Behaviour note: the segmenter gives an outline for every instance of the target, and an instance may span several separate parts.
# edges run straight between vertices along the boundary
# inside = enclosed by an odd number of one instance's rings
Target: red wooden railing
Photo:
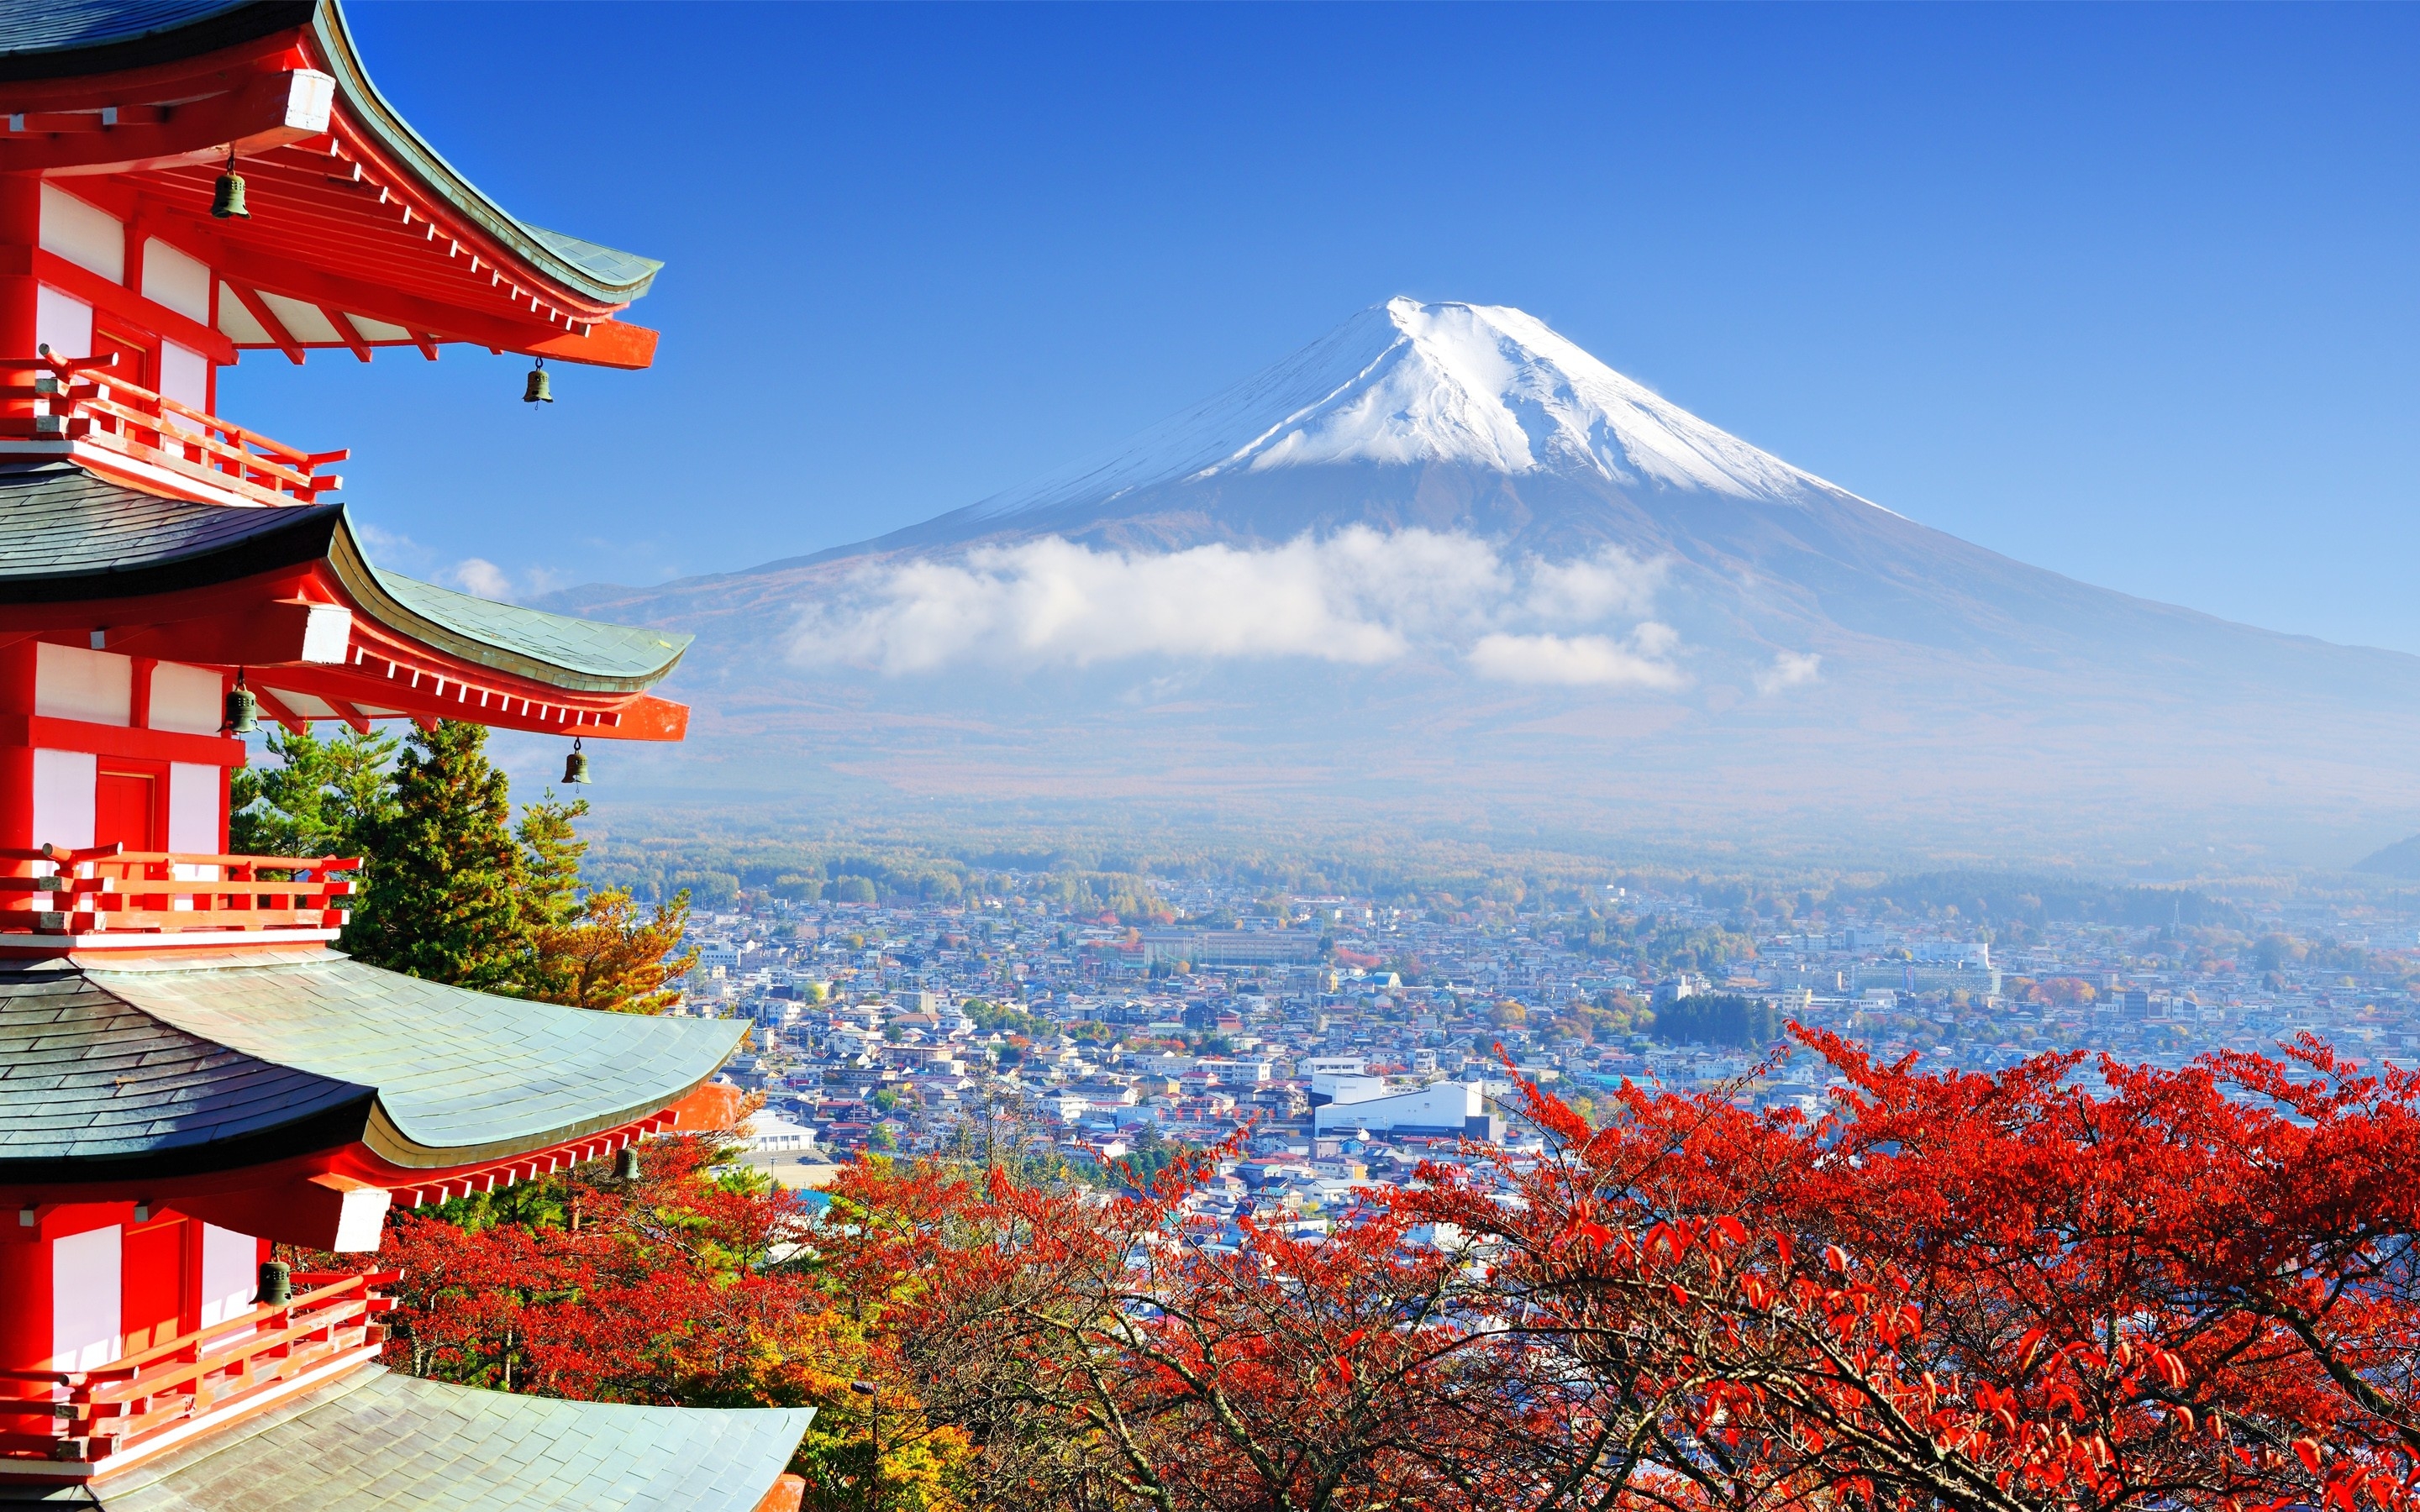
[[[318,469],[348,459],[349,452],[307,453],[112,375],[117,357],[59,359],[45,348],[34,359],[0,359],[0,450],[9,440],[82,441],[236,494],[248,502],[272,504],[306,503],[342,486],[342,477]]]
[[[293,1280],[310,1288],[282,1304],[265,1305],[101,1365],[77,1371],[0,1371],[0,1458],[91,1462],[120,1454],[181,1425],[234,1408],[330,1360],[383,1342],[385,1329],[374,1320],[396,1304],[371,1288],[396,1280],[398,1272],[357,1274],[303,1273]]]
[[[357,884],[335,873],[360,872],[359,857],[302,857],[128,851],[116,844],[74,850],[52,844],[30,850],[0,849],[0,938],[11,933],[244,932],[275,929],[338,929],[344,926]]]

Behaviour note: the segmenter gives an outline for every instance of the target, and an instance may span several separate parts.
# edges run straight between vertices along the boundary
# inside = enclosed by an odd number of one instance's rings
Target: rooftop
[[[814,1409],[698,1410],[565,1400],[480,1390],[421,1380],[366,1365],[318,1384],[194,1441],[84,1483],[43,1489],[0,1485],[0,1503],[99,1506],[116,1512],[324,1512],[330,1508],[376,1506],[393,1512],[750,1512],[763,1502],[814,1416]]]
[[[641,1119],[701,1087],[737,1046],[745,1026],[730,1021],[621,1015],[488,995],[374,968],[328,950],[302,954],[95,964],[81,957],[0,970],[0,1183],[189,1177],[358,1143],[392,1165],[423,1171],[463,1166],[571,1142]]]

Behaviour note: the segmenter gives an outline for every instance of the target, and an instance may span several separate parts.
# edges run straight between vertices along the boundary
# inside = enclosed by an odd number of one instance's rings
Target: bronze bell
[[[234,154],[230,152],[227,168],[216,179],[211,213],[216,219],[249,218],[243,178],[234,172]]]
[[[642,1174],[639,1154],[635,1145],[626,1145],[617,1152],[614,1168],[614,1179],[621,1181],[632,1181],[638,1180]]]
[[[257,1300],[260,1304],[271,1306],[283,1305],[291,1300],[291,1268],[284,1262],[270,1260],[259,1264],[257,1279]]]
[[[553,403],[549,376],[543,371],[543,359],[537,359],[536,363],[526,378],[524,393],[522,398],[524,403]]]
[[[256,696],[240,682],[226,695],[225,702],[225,726],[227,733],[240,735],[255,733],[257,729],[258,702]]]
[[[567,756],[563,779],[566,784],[587,784],[593,781],[588,759],[576,737],[574,748]]]

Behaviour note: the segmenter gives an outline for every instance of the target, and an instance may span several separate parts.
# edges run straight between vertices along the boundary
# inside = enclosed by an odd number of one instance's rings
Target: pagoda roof
[[[466,1166],[570,1142],[631,1122],[679,1100],[707,1081],[737,1044],[745,1027],[737,1022],[611,1013],[486,995],[394,973],[324,950],[302,958],[245,955],[94,964],[78,957],[0,970],[0,1182],[13,1185],[181,1177],[238,1169],[355,1143],[392,1166],[426,1170]]]
[[[159,232],[208,262],[239,289],[243,304],[222,323],[237,346],[281,347],[299,360],[302,347],[411,346],[456,340],[614,366],[647,366],[655,334],[612,317],[648,290],[661,262],[521,221],[478,189],[402,117],[369,80],[336,0],[0,0],[0,107],[28,122],[0,139],[0,169],[73,172],[65,187],[111,199],[92,176],[108,173],[167,215]],[[239,147],[254,201],[252,223],[209,218],[210,191],[231,141]],[[271,109],[242,93],[261,67],[318,72],[329,82]],[[103,130],[58,123],[84,111],[117,111]],[[262,293],[287,301],[263,316]]]
[[[63,463],[0,470],[0,631],[67,628],[94,606],[106,605],[114,637],[133,635],[147,619],[182,623],[216,595],[240,613],[289,590],[256,584],[309,582],[355,616],[354,640],[376,633],[387,654],[380,669],[426,654],[429,672],[476,682],[481,671],[512,681],[524,702],[533,690],[609,702],[643,693],[675,669],[693,638],[684,633],[608,624],[487,600],[374,566],[341,503],[237,508],[163,496]],[[382,669],[374,679],[357,657],[342,669],[309,667],[280,682],[275,651],[244,658],[165,639],[143,653],[198,663],[263,666],[267,686],[342,698],[328,683],[349,677],[386,715],[423,712]],[[481,707],[433,711],[510,727],[556,729],[564,714],[529,723]],[[185,607],[146,610],[144,600],[181,601]],[[612,735],[616,730],[583,728],[581,733]]]
[[[385,1512],[752,1512],[785,1467],[814,1413],[812,1408],[706,1410],[566,1400],[465,1388],[366,1365],[179,1447],[86,1484],[10,1498],[109,1508],[114,1512],[338,1512],[376,1506]]]

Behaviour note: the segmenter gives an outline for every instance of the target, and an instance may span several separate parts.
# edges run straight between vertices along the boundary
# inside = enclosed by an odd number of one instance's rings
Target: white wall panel
[[[170,769],[167,849],[175,853],[219,855],[223,769],[213,765],[172,762]]]
[[[33,751],[33,844],[55,843],[71,848],[89,847],[94,843],[98,770],[95,754],[38,748]]]
[[[257,1285],[258,1242],[254,1237],[205,1224],[203,1241],[200,1325],[207,1327],[247,1311],[255,1302]]]
[[[115,1226],[59,1239],[53,1243],[52,1266],[54,1370],[91,1369],[116,1358],[121,1351],[122,1229]]]
[[[118,726],[130,725],[132,713],[132,662],[125,656],[44,642],[38,646],[35,711],[39,716]]]
[[[142,295],[197,322],[207,324],[209,318],[210,272],[203,263],[154,238],[144,244]]]
[[[210,366],[205,356],[170,342],[163,342],[160,351],[159,393],[196,409],[208,411],[209,400],[209,388]]]
[[[147,723],[154,730],[211,735],[220,732],[224,718],[224,686],[221,672],[164,661],[153,668]]]
[[[122,223],[103,210],[46,181],[41,185],[39,247],[116,283],[124,282],[125,239]]]
[[[38,285],[36,331],[37,346],[48,346],[55,357],[79,358],[91,355],[93,322],[91,306],[48,285]]]

